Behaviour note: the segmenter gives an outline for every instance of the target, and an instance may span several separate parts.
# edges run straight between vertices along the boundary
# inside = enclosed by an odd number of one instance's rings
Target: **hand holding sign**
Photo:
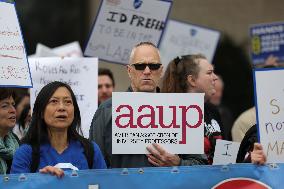
[[[266,157],[264,153],[262,145],[258,143],[255,143],[254,146],[254,148],[252,152],[251,153],[251,162],[255,164],[259,164],[262,165],[266,163]]]
[[[148,160],[150,163],[156,166],[177,166],[179,165],[181,160],[178,155],[169,153],[163,148],[158,144],[153,143],[152,146],[147,146],[147,150],[151,153],[149,154],[147,154]]]

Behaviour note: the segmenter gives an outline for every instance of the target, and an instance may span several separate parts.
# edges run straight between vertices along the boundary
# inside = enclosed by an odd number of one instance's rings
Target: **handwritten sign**
[[[89,56],[95,56],[107,61],[125,64],[129,63],[128,62],[131,50],[135,45],[142,41],[150,41],[155,44],[158,45],[163,31],[165,27],[167,18],[171,5],[172,1],[149,1],[119,0],[115,1],[109,0],[102,0],[100,8],[87,45],[85,50],[84,55]]]
[[[204,154],[204,131],[203,118],[204,94],[202,93],[147,93],[127,93],[115,92],[112,96],[112,154],[143,154],[148,153],[145,147],[155,143],[161,144],[168,152],[182,154]]]
[[[264,151],[267,156],[267,161],[273,163],[284,163],[284,97],[283,99],[284,91],[284,69],[258,69],[254,71],[255,93],[256,106],[257,114],[257,120],[259,132],[260,142],[263,145]]]
[[[31,68],[31,72],[33,75],[33,80],[34,86],[31,91],[31,104],[33,105],[37,95],[43,86],[53,81],[60,81],[69,84],[74,92],[80,109],[83,133],[86,138],[89,134],[89,128],[94,114],[97,108],[97,75],[98,59],[96,58],[35,58],[29,59]]]
[[[279,61],[282,62],[284,61],[284,25],[283,21],[278,23],[271,23],[254,25],[250,27],[251,45],[251,53],[252,59],[254,64],[263,64],[267,58],[271,55],[278,57]]]
[[[231,163],[236,163],[236,160],[240,144],[239,142],[235,142],[223,140],[217,139],[219,140],[216,140],[215,152],[214,153],[213,165],[223,165]]]
[[[161,58],[164,65],[166,65],[172,60],[178,56],[190,54],[196,54],[200,53],[206,56],[210,63],[213,59],[214,55],[217,44],[220,36],[220,32],[218,31],[203,27],[172,20],[169,20],[164,34],[161,43],[160,48]]]
[[[31,77],[28,64],[24,45],[20,28],[17,17],[16,11],[14,5],[9,3],[3,2],[0,1],[0,86],[12,86],[16,87],[20,86],[25,87],[32,87]]]

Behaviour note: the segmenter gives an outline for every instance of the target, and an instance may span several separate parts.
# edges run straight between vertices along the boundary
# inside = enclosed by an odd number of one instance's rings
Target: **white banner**
[[[122,92],[115,92],[112,96],[112,154],[144,154],[149,153],[146,149],[146,147],[154,143],[158,143],[169,152],[176,154],[204,154],[204,126],[203,122],[204,108],[204,93],[148,93]]]
[[[23,40],[14,4],[4,2],[0,2],[0,86],[28,87],[32,86],[31,78]]]
[[[203,27],[172,20],[168,20],[167,26],[162,39],[160,47],[160,50],[162,62],[165,66],[172,60],[178,56],[184,55],[201,53],[201,54],[205,55],[209,62],[212,62],[217,44],[220,36],[220,32],[218,31]]]
[[[94,114],[97,108],[97,93],[98,85],[97,81],[98,65],[98,59],[96,58],[35,58],[31,58],[29,59],[34,86],[31,90],[31,105],[33,106],[36,97],[41,88],[47,84],[53,81],[60,81],[69,84],[74,92],[80,109],[83,133],[85,137],[89,137],[89,129]]]
[[[143,0],[102,0],[89,40],[85,50],[84,55],[89,56],[94,56],[107,61],[118,63],[127,64],[129,59],[131,49],[138,43],[142,41],[149,41],[157,45],[161,37],[166,24],[167,18],[171,5],[171,1]]]
[[[254,71],[256,102],[257,118],[260,140],[261,144],[262,144],[269,163],[284,163],[284,108],[284,97],[283,99],[284,91],[284,69],[259,69]]]

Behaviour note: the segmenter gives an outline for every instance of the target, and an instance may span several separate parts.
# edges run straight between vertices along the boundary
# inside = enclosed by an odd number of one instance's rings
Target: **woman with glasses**
[[[74,94],[70,86],[64,83],[55,81],[44,86],[37,96],[34,106],[31,123],[28,131],[23,140],[23,145],[16,151],[12,165],[11,173],[22,173],[37,172],[54,174],[59,177],[61,177],[65,174],[61,168],[86,169],[99,169],[106,168],[106,165],[100,150],[96,143],[91,142],[80,135],[81,131],[81,122],[80,111]]]
[[[13,132],[12,134],[12,130],[16,123],[16,117],[15,100],[14,102],[15,95],[13,90],[8,88],[0,88],[0,174],[5,174],[10,172],[10,169],[13,157],[16,150],[19,146],[19,141],[17,137]]]
[[[180,93],[205,93],[204,116],[204,123],[205,128],[204,133],[204,151],[208,158],[209,164],[212,164],[215,149],[216,139],[222,139],[222,126],[220,116],[217,109],[213,105],[208,102],[211,96],[216,92],[215,87],[215,81],[217,80],[217,76],[215,75],[213,66],[209,63],[205,56],[198,54],[195,55],[188,55],[176,58],[170,62],[167,68],[163,79],[163,83],[162,87],[161,92]]]

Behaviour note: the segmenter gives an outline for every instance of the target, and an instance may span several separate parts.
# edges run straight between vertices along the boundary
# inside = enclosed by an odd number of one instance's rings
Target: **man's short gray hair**
[[[132,62],[135,51],[138,47],[146,45],[144,46],[151,46],[155,48],[155,50],[156,48],[160,58],[160,54],[159,50],[156,45],[151,42],[147,41],[143,41],[145,42],[141,42],[135,45],[132,49],[129,60],[129,64],[133,63]]]

